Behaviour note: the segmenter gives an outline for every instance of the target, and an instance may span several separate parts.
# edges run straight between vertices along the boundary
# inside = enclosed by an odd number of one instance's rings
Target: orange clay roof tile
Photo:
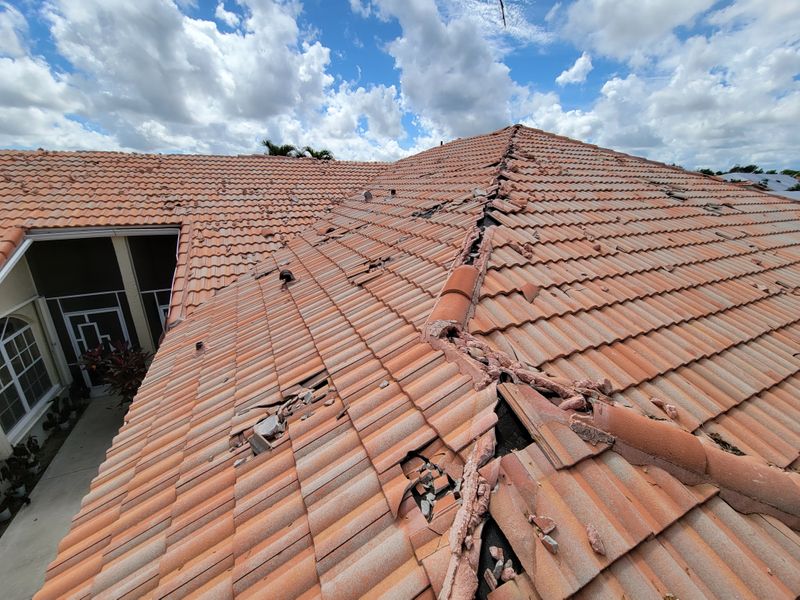
[[[35,152],[0,150],[0,169],[5,181],[0,190],[0,263],[5,262],[21,241],[26,230],[72,227],[177,226],[182,228],[175,289],[170,317],[173,321],[190,313],[195,307],[263,259],[292,236],[306,229],[328,210],[386,168],[385,164],[259,156],[136,155],[108,152]],[[196,269],[208,259],[228,262],[227,268],[210,270]]]
[[[35,204],[12,214],[39,211],[34,227],[130,222],[182,224],[179,253],[187,269],[177,275],[172,306],[192,308],[184,320],[169,331],[36,600],[59,597],[352,597],[390,592],[399,599],[437,596],[454,561],[449,539],[458,504],[436,499],[429,523],[418,505],[418,468],[439,461],[455,483],[482,434],[504,436],[510,410],[532,440],[479,470],[494,484],[488,513],[515,552],[517,575],[490,597],[797,597],[800,593],[800,535],[768,507],[794,510],[799,500],[793,482],[800,459],[800,294],[800,204],[673,168],[518,126],[444,145],[386,166],[247,158],[165,157],[62,153],[0,153],[12,178],[0,191],[24,199],[45,188],[53,204]],[[271,449],[254,456],[247,439],[256,423],[283,403],[293,407]],[[528,382],[533,374],[583,393],[567,402]],[[462,262],[480,222],[487,223],[475,267]],[[528,516],[553,519],[551,554]],[[638,465],[624,443],[651,450],[661,462]],[[107,196],[138,210],[100,216]],[[431,338],[429,324],[440,318],[453,323],[446,338]],[[685,483],[668,469],[674,463],[704,476]],[[605,378],[602,397],[584,386]],[[290,269],[294,281],[280,281],[279,270]],[[112,168],[124,169],[125,191]],[[722,447],[747,453],[736,458]]]

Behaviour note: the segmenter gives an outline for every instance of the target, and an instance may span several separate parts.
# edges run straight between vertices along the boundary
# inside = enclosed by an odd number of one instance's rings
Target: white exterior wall
[[[64,388],[69,382],[68,371],[64,372],[64,367],[57,364],[56,360],[63,362],[63,355],[58,340],[47,333],[47,317],[43,318],[37,305],[37,292],[26,260],[23,256],[0,284],[0,317],[16,316],[31,324],[35,339],[43,357],[46,368],[52,382],[57,388],[56,393]],[[23,437],[30,433],[37,436],[42,442],[44,433],[40,428],[48,403],[46,396],[30,413],[30,418],[15,437]],[[11,440],[0,428],[0,460],[11,453],[11,444],[19,440]]]

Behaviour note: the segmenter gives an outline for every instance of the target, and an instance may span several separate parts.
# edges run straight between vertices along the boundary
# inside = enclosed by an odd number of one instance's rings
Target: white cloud
[[[561,8],[561,2],[555,2],[551,7],[546,14],[544,18],[545,22],[549,23],[555,20],[557,17]]]
[[[236,29],[226,33],[213,21],[188,17],[175,3],[158,0],[53,0],[42,9],[60,55],[73,66],[73,72],[59,73],[42,58],[29,53],[24,37],[27,28],[24,17],[14,9],[0,11],[0,31],[13,33],[3,39],[5,57],[0,56],[0,146],[125,148],[143,151],[179,151],[229,153],[258,151],[258,140],[265,137],[292,143],[330,148],[340,158],[395,158],[404,153],[396,140],[403,137],[401,101],[395,86],[352,86],[346,81],[333,88],[334,78],[329,72],[330,50],[298,29],[299,3],[267,0],[241,1],[242,17],[225,9],[223,2],[218,3],[215,18]]]
[[[24,108],[0,108],[0,147],[13,147],[76,150],[116,150],[127,149],[121,147],[114,137],[89,129],[79,122],[66,116],[62,112],[34,107]]]
[[[398,145],[398,140],[404,137],[399,97],[395,86],[376,86],[369,89],[362,87],[353,88],[344,82],[328,99],[324,113],[307,124],[305,128],[297,129],[295,143],[329,148],[337,157],[358,157],[364,159],[393,160],[406,153]]]
[[[566,10],[563,34],[577,45],[591,48],[601,54],[638,65],[644,64],[651,55],[666,53],[676,41],[673,31],[678,26],[689,24],[698,15],[712,6],[716,0],[576,0]]]
[[[449,136],[463,136],[490,131],[508,124],[509,116],[507,102],[515,88],[509,74],[509,68],[495,57],[489,44],[482,36],[475,21],[464,17],[444,23],[434,3],[429,0],[381,0],[378,5],[383,15],[397,18],[402,29],[402,35],[389,43],[387,48],[400,72],[401,90],[406,107],[419,115],[425,128],[442,130]]]
[[[790,9],[786,3],[763,3],[751,0],[741,1],[708,14],[704,21],[713,28],[709,33],[674,42],[670,54],[655,57],[649,67],[624,75],[613,76],[606,82],[594,103],[585,110],[565,110],[555,95],[538,99],[538,105],[528,112],[527,123],[636,154],[692,168],[704,166],[719,168],[730,167],[734,162],[766,164],[777,167],[788,167],[798,162],[797,139],[800,132],[800,49],[797,45],[797,33],[800,29],[800,5]]]
[[[582,54],[569,69],[565,70],[555,79],[556,83],[562,86],[568,84],[581,83],[585,81],[588,74],[593,67],[590,55],[584,51]]]
[[[365,18],[370,16],[372,9],[371,4],[369,0],[350,0],[350,7],[353,12]]]
[[[532,4],[531,0],[517,0],[513,2],[503,2],[503,11],[498,0],[441,0],[440,4],[444,15],[449,20],[468,18],[476,22],[482,37],[489,39],[496,46],[501,50],[507,50],[507,39],[520,44],[546,44],[554,40],[553,35],[541,26],[531,21],[526,14],[526,9]]]
[[[0,4],[0,147],[14,146],[83,149],[118,149],[118,144],[114,138],[85,128],[81,123],[67,116],[82,107],[83,97],[77,90],[68,85],[64,77],[54,72],[43,58],[30,54],[27,41],[28,25],[23,15],[9,4]]]
[[[24,17],[16,8],[5,2],[0,2],[0,56],[18,57],[24,55],[26,51],[22,40],[24,35],[27,31],[27,23]]]
[[[223,2],[221,0],[217,5],[215,11],[215,18],[226,25],[231,28],[236,28],[239,24],[240,20],[238,15],[236,13],[226,10]]]
[[[19,108],[38,108],[59,110],[68,112],[73,109],[78,108],[79,104],[75,92],[69,88],[62,78],[56,76],[50,71],[49,67],[42,59],[28,56],[13,58],[0,58],[0,106]]]
[[[123,118],[158,117],[163,123],[187,127],[233,117],[263,119],[280,114],[302,102],[320,105],[326,87],[332,83],[332,77],[325,72],[330,52],[318,43],[299,43],[297,27],[292,7],[271,2],[260,2],[251,6],[241,32],[221,33],[214,22],[186,17],[174,4],[153,0],[144,0],[134,3],[123,0],[62,0],[56,5],[50,5],[47,14],[59,52],[82,72],[83,78],[74,78],[75,85],[96,90],[92,95],[96,115],[112,115]]]

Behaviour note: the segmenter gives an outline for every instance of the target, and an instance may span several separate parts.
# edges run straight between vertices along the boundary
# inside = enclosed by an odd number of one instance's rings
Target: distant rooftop
[[[780,174],[752,173],[727,173],[720,176],[724,179],[731,182],[740,181],[748,181],[765,186],[770,191],[778,193],[780,195],[796,199],[800,198],[795,191],[786,193],[788,189],[798,185],[799,181],[795,178],[789,175]]]

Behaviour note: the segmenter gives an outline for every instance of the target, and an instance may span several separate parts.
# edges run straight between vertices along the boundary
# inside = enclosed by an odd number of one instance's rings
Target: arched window
[[[0,424],[5,432],[9,432],[38,402],[52,386],[42,357],[36,344],[31,326],[21,319],[13,317],[0,318]]]

